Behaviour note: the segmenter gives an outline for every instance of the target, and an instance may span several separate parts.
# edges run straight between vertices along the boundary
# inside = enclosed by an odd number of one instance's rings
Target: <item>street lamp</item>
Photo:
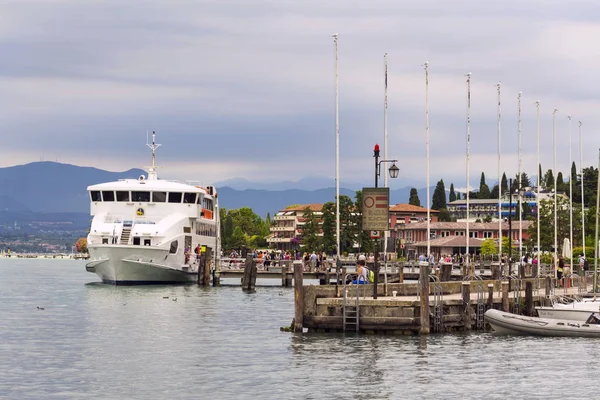
[[[375,144],[374,148],[375,168],[375,188],[379,187],[378,186],[378,179],[381,174],[381,163],[392,163],[392,166],[388,169],[390,178],[394,179],[398,177],[399,173],[399,168],[394,164],[399,161],[395,159],[393,160],[379,160],[380,152],[379,144]]]
[[[390,178],[394,179],[398,177],[399,173],[399,168],[395,164],[399,160],[379,160],[380,152],[379,144],[375,144],[374,148],[375,168],[375,188],[378,188],[378,179],[381,173],[381,163],[392,163],[392,166],[388,169]],[[374,279],[373,298],[377,300],[377,294],[379,271],[379,240],[377,239],[375,240],[374,263]]]

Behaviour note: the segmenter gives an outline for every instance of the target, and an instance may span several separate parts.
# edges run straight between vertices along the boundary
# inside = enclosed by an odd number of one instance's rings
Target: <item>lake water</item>
[[[170,286],[117,287],[101,284],[96,275],[85,272],[84,262],[70,260],[0,259],[0,399],[11,399],[480,399],[484,398],[503,399],[587,399],[600,397],[598,378],[600,354],[600,341],[591,339],[504,337],[488,333],[433,335],[426,337],[393,337],[347,334],[295,334],[280,332],[279,328],[290,324],[294,314],[293,289],[274,286],[258,288],[255,294],[244,293],[239,287],[202,288],[193,285]]]

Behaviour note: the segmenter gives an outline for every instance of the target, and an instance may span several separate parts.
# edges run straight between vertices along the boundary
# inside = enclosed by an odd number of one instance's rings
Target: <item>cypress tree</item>
[[[457,198],[454,188],[454,187],[453,183],[451,183],[449,195],[449,202],[452,202],[456,200]]]
[[[446,208],[446,197],[444,183],[442,178],[437,184],[433,194],[432,201],[432,209],[438,210]]]
[[[418,198],[418,193],[416,188],[411,188],[410,193],[409,199],[409,203],[410,205],[421,206],[419,196]]]

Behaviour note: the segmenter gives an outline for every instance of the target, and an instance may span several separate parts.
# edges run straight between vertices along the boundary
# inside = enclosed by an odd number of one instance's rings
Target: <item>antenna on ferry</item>
[[[156,144],[155,141],[155,131],[153,131],[152,136],[152,143],[147,145],[151,150],[152,152],[151,165],[148,170],[148,180],[156,180],[157,178],[156,168],[155,161],[155,153],[157,148],[161,146],[161,144]]]

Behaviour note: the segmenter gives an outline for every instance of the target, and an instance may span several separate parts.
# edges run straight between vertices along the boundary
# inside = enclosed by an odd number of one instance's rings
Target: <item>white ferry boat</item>
[[[183,283],[196,281],[200,263],[195,250],[201,253],[210,248],[215,260],[220,253],[219,230],[219,213],[216,189],[211,186],[204,187],[186,183],[158,179],[155,164],[155,152],[160,145],[155,143],[155,132],[152,133],[152,144],[148,144],[152,152],[152,161],[147,177],[141,176],[137,179],[128,179],[93,185],[87,188],[90,197],[92,221],[87,243],[90,259],[86,266],[87,271],[97,274],[103,282],[118,285]]]

